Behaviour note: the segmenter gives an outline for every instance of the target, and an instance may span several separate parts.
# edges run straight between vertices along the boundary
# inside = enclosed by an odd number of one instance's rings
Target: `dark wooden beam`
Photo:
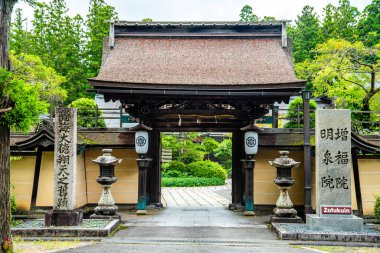
[[[150,138],[149,157],[153,159],[151,165],[150,169],[148,171],[148,186],[149,198],[150,204],[160,205],[161,201],[161,157],[160,132],[154,129],[150,133]]]
[[[40,147],[38,147],[37,150],[37,154],[36,158],[34,175],[32,193],[31,200],[31,204],[30,206],[31,210],[35,210],[39,184],[40,173],[41,167],[42,155],[43,149]]]
[[[357,202],[358,214],[359,217],[363,217],[363,208],[361,192],[361,188],[359,170],[358,159],[357,154],[357,150],[356,148],[352,148],[351,150],[352,154],[352,161],[354,178],[355,188],[355,193]]]
[[[236,206],[241,204],[242,200],[243,192],[244,188],[243,187],[243,181],[242,164],[241,160],[243,157],[243,134],[240,130],[235,130],[232,134],[232,207],[236,209]]]

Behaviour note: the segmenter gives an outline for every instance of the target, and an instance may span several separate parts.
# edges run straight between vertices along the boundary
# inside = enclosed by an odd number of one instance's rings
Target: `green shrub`
[[[376,198],[374,209],[374,213],[376,218],[380,220],[380,195],[377,195]]]
[[[223,167],[217,163],[212,161],[207,160],[205,161],[200,161],[191,163],[188,165],[189,173],[195,177],[208,178],[219,178],[223,180],[225,180],[227,176],[227,174]]]
[[[179,171],[175,170],[171,170],[166,172],[163,175],[163,177],[168,177],[177,178],[182,177],[185,175]]]
[[[185,164],[189,164],[194,162],[203,161],[205,154],[205,152],[197,149],[189,149],[185,151],[179,156],[179,159]],[[193,144],[196,145],[200,145],[198,144]]]
[[[212,186],[223,185],[225,184],[225,180],[218,178],[203,178],[195,177],[175,178],[170,178],[166,177],[168,178],[162,178],[162,186],[165,187],[187,187],[208,186]]]
[[[186,165],[182,162],[174,160],[168,163],[164,163],[162,166],[165,172],[166,171],[178,171],[183,173],[188,171],[187,170]]]

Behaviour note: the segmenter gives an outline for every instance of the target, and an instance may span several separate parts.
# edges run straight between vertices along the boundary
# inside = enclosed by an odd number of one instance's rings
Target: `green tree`
[[[28,39],[28,34],[25,28],[24,24],[26,20],[22,15],[22,9],[18,8],[15,12],[15,19],[11,26],[11,27],[10,48],[16,52],[16,54],[25,53],[27,53],[28,48],[27,37]]]
[[[49,4],[43,3],[38,3],[37,7],[34,14],[33,27],[30,40],[31,47],[30,51],[32,54],[40,56],[44,65],[54,68],[58,73],[67,79],[63,84],[68,93],[67,104],[79,97],[88,97],[91,95],[85,92],[90,87],[86,79],[86,67],[84,59],[84,52],[83,48],[84,40],[84,22],[81,16],[77,15],[72,18],[67,15],[68,10],[64,0],[52,0]]]
[[[296,26],[289,29],[289,35],[293,41],[293,55],[295,63],[302,62],[306,59],[311,59],[315,56],[314,50],[321,41],[320,30],[320,25],[319,20],[317,15],[314,11],[313,7],[307,5],[303,9],[301,15],[297,15]]]
[[[339,3],[337,7],[333,6],[332,4],[328,4],[324,9],[324,17],[322,26],[321,30],[322,36],[324,41],[333,38],[337,39],[342,38],[352,42],[356,40],[357,28],[357,23],[359,12],[357,8],[350,5],[350,0],[339,0]]]
[[[218,147],[219,143],[213,138],[211,137],[207,137],[203,139],[201,145],[202,143],[203,149],[206,153],[207,159],[210,159],[210,155],[215,152],[215,151]]]
[[[143,18],[142,21],[145,22],[151,22],[154,20],[150,18]]]
[[[102,114],[102,111],[98,110],[95,102],[93,99],[85,98],[79,98],[71,103],[68,107],[78,108],[78,112],[77,123],[78,127],[106,127],[105,122],[103,118],[101,118]],[[97,111],[97,116],[96,114]]]
[[[59,75],[55,70],[49,67],[44,66],[41,60],[38,56],[25,54],[23,53],[16,55],[12,50],[10,57],[12,65],[11,69],[15,80],[22,80],[27,83],[34,86],[35,89],[39,95],[40,99],[46,102],[50,102],[50,99],[61,101],[65,100],[67,96],[67,92],[60,85],[65,81],[64,77]]]
[[[86,48],[86,59],[88,66],[88,77],[93,77],[97,75],[101,64],[103,44],[104,38],[108,36],[110,27],[109,22],[117,18],[117,14],[115,10],[112,6],[106,4],[104,0],[90,0],[90,5],[86,23],[87,28],[86,37],[87,41]]]
[[[303,99],[300,97],[296,97],[289,105],[289,110],[286,115],[286,118],[292,119],[284,125],[284,128],[302,128],[304,123],[303,118]],[[315,111],[310,112],[310,127],[313,128],[315,127]],[[311,110],[315,110],[317,109],[317,105],[315,101],[314,100],[310,100],[310,108]],[[297,108],[299,108],[300,123],[298,126],[297,120],[298,112]]]
[[[361,41],[363,41],[365,45],[369,46],[373,46],[380,43],[380,0],[373,0],[372,3],[367,6],[364,10],[362,14],[359,22],[357,32],[358,30],[358,35]]]
[[[335,16],[336,8],[333,4],[328,4],[323,10],[323,19],[321,27],[321,36],[323,41],[326,41],[331,38],[337,38],[338,36],[338,29],[335,23]]]
[[[353,109],[367,111],[374,109],[378,104],[371,102],[380,95],[380,88],[379,84],[380,74],[380,50],[379,46],[370,48],[364,46],[362,42],[351,43],[345,40],[340,39],[336,40],[332,39],[316,47],[317,55],[314,60],[309,60],[296,65],[296,71],[299,77],[312,80],[315,88],[314,96],[326,95],[330,98],[337,98],[336,103],[342,105],[344,102],[348,108]]]
[[[10,35],[11,17],[14,6],[19,0],[0,0],[0,67],[1,71],[0,84],[0,121],[3,122],[0,126],[0,192],[1,196],[0,207],[0,252],[5,252],[8,250],[12,250],[12,245],[10,227],[10,127],[15,126],[5,120],[5,117],[9,117],[9,113],[13,113],[15,101],[12,101],[12,90],[11,86],[19,86],[20,82],[9,82],[10,77],[7,72],[10,68],[9,50],[10,44]],[[34,1],[30,0],[26,2],[32,3]],[[7,248],[3,246],[9,246]]]
[[[257,22],[259,21],[259,17],[253,13],[252,7],[248,5],[246,5],[241,9],[240,16],[240,21],[245,22]]]

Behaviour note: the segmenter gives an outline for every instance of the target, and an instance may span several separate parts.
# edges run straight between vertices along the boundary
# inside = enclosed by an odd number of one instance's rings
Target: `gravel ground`
[[[109,220],[85,219],[87,220],[83,220],[83,222],[80,226],[70,227],[71,228],[103,228],[107,226],[111,221]],[[25,228],[25,229],[29,228],[33,229],[40,228],[44,228],[44,220],[28,220],[26,221],[21,223],[15,226],[14,228]]]
[[[305,233],[303,234],[314,233],[312,234],[318,233],[318,231],[312,230],[305,224],[279,224],[280,227],[288,232],[297,233]],[[363,229],[363,231],[359,232],[339,231],[339,234],[345,234],[349,235],[353,234],[366,235],[376,235],[380,236],[380,231],[374,228],[374,226],[369,225],[365,225]],[[335,234],[338,232],[331,232],[325,231],[322,233],[327,234]]]

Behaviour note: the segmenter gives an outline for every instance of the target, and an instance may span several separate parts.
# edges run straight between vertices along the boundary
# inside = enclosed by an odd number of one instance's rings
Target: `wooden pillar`
[[[304,116],[303,120],[304,126],[303,125],[304,137],[304,184],[305,196],[304,215],[306,218],[306,214],[312,214],[311,197],[311,157],[310,134],[310,101],[311,91],[302,91],[303,103],[303,110]]]
[[[242,133],[239,129],[238,131],[234,131],[232,134],[232,203],[230,206],[231,209],[234,209],[242,203],[243,197],[242,199],[243,193],[243,181],[242,164],[241,159],[244,157],[242,156],[243,150],[243,135]]]
[[[37,198],[39,181],[41,165],[42,158],[42,154],[43,150],[42,147],[38,147],[37,149],[37,153],[35,167],[34,176],[32,193],[31,200],[31,210],[35,210],[36,206],[36,202]]]
[[[255,161],[252,156],[248,155],[245,160],[243,160],[244,167],[245,173],[245,210],[244,215],[248,216],[252,216],[255,215],[254,210],[254,185],[253,187],[254,173]]]
[[[352,157],[352,162],[354,178],[355,188],[356,199],[357,201],[358,215],[359,217],[363,217],[363,208],[361,192],[360,178],[359,174],[359,170],[357,154],[357,150],[356,148],[352,148],[352,153],[351,151]]]
[[[147,173],[151,166],[151,161],[153,161],[149,158],[146,158],[145,155],[141,155],[137,160],[139,172],[138,179],[138,199],[137,210],[137,214],[146,214],[147,196]]]
[[[160,132],[154,129],[150,134],[150,138],[151,142],[149,149],[149,156],[152,160],[151,166],[148,172],[148,185],[149,199],[149,203],[161,206],[161,149]]]

